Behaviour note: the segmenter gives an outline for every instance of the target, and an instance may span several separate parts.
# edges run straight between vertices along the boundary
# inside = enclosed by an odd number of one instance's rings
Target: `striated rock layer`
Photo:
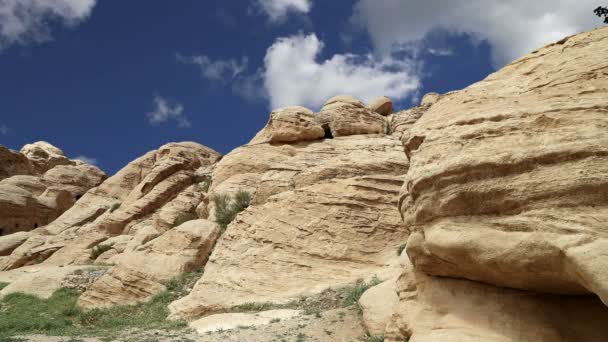
[[[366,109],[364,105],[354,98],[342,96],[332,99],[321,113],[314,114],[318,123],[326,113],[332,114],[327,129],[337,138],[308,141],[313,137],[302,133],[314,126],[310,120],[290,120],[284,131],[277,134],[278,126],[273,121],[248,145],[238,148],[223,158],[214,170],[211,197],[243,190],[252,194],[252,205],[235,219],[220,239],[205,268],[205,272],[190,295],[170,305],[173,318],[193,318],[224,310],[248,302],[264,302],[283,303],[303,295],[316,294],[327,288],[342,286],[373,275],[386,276],[391,270],[390,265],[396,262],[395,248],[406,240],[407,232],[403,227],[396,207],[399,189],[408,165],[398,138],[383,133],[388,124],[385,118]],[[379,129],[359,129],[365,124],[352,121],[358,115],[367,115],[378,122]],[[291,132],[291,138],[284,138],[289,144],[263,143],[262,136],[280,136]],[[214,204],[211,200],[211,217],[214,217]],[[272,118],[279,117],[276,111],[271,114]]]
[[[90,189],[100,184],[107,176],[96,167],[77,160],[69,160],[61,150],[45,142],[39,142],[26,145],[19,152],[13,151],[0,146],[0,236],[16,232],[29,231],[47,225],[68,209],[85,193]]]
[[[563,39],[520,59],[464,90],[430,98],[421,107],[393,116],[394,129],[399,129],[410,164],[399,206],[406,225],[411,231],[406,250],[417,272],[404,271],[400,293],[402,304],[395,313],[393,328],[416,341],[539,341],[586,341],[607,340],[608,333],[597,320],[606,320],[606,308],[593,298],[578,297],[539,296],[529,292],[499,289],[503,287],[556,295],[595,295],[608,304],[608,269],[606,255],[608,247],[608,128],[608,58],[608,27]],[[473,282],[428,278],[422,274],[467,279]]]

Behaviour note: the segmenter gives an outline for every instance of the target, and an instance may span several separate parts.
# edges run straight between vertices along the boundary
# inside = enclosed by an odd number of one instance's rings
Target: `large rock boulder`
[[[193,220],[184,223],[134,250],[120,254],[111,259],[117,264],[112,270],[91,286],[79,299],[79,306],[86,308],[102,307],[120,304],[131,304],[147,300],[164,288],[166,282],[182,273],[190,272],[205,265],[209,255],[220,233],[220,227],[215,223],[205,220]]]
[[[394,250],[407,239],[407,230],[401,226],[399,214],[395,209],[398,190],[408,166],[397,137],[382,135],[354,135],[337,138],[277,145],[258,143],[237,148],[220,161],[214,171],[210,197],[244,191],[251,194],[253,205],[236,217],[219,240],[201,278],[190,295],[172,304],[170,308],[174,318],[193,318],[229,309],[234,306],[249,302],[264,302],[283,303],[304,295],[314,295],[330,287],[338,287],[354,283],[359,279],[385,275],[397,258]],[[209,218],[215,218],[215,204],[211,199]]]
[[[411,231],[406,250],[417,272],[405,270],[401,280],[400,301],[393,328],[408,336],[413,333],[411,341],[589,341],[606,340],[608,332],[604,327],[606,308],[593,297],[560,297],[555,295],[597,294],[604,303],[608,303],[608,267],[605,262],[608,210],[608,118],[605,97],[608,92],[607,27],[561,40],[520,59],[464,90],[439,96],[424,97],[421,115],[401,135],[410,164],[399,205],[406,225]],[[471,281],[430,278],[424,275],[467,279]],[[546,295],[503,289],[503,287],[533,291]]]
[[[361,102],[357,99],[351,96],[342,95],[330,99],[322,108],[318,119],[320,123],[329,129],[333,137],[337,137],[364,134],[383,134],[387,132],[387,122],[386,118],[368,108]]]
[[[106,177],[105,173],[96,167],[77,160],[71,160],[66,157],[61,150],[45,142],[38,142],[33,144],[25,145],[19,153],[0,147],[0,160],[3,164],[0,168],[0,236],[15,232],[32,230],[47,225],[68,209],[85,193],[90,189],[100,184]]]
[[[385,96],[380,97],[376,98],[369,102],[368,107],[372,111],[384,116],[385,116],[389,115],[393,113],[393,103],[391,99]]]
[[[608,328],[605,323],[608,318],[608,310],[597,297],[587,296],[556,296],[501,288],[471,281],[429,276],[414,269],[411,264],[407,264],[397,283],[397,290],[400,301],[388,326],[385,335],[385,341],[394,342],[401,342],[407,337],[409,341],[422,342],[451,341],[492,342],[580,341],[587,342],[608,340]]]
[[[287,143],[291,142],[317,140],[324,137],[325,132],[322,126],[318,124],[312,111],[303,107],[286,107],[271,112],[269,121],[266,126],[250,143],[270,142],[271,143]]]

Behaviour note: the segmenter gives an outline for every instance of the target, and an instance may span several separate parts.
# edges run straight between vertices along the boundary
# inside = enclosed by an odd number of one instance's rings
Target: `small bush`
[[[374,276],[371,281],[367,283],[363,281],[358,281],[354,286],[346,287],[344,290],[344,294],[343,307],[347,307],[356,304],[359,300],[365,291],[369,290],[368,289],[381,283],[381,282],[377,276]]]
[[[384,336],[367,336],[362,340],[365,342],[384,342]]]
[[[407,245],[404,244],[400,245],[397,249],[397,255],[400,256],[401,256],[402,252],[405,250],[406,246]]]
[[[111,213],[120,208],[121,205],[122,204],[117,202],[117,203],[112,204],[111,209],[110,207],[110,211]]]
[[[246,312],[257,312],[266,311],[272,308],[272,305],[269,303],[260,303],[248,302],[234,307],[235,311]]]
[[[9,283],[4,282],[0,282],[0,290],[1,290],[9,285]]]
[[[230,223],[235,219],[238,214],[249,206],[251,201],[251,196],[248,192],[242,191],[238,191],[232,198],[226,194],[216,194],[214,197],[216,221],[224,231]]]
[[[100,255],[109,250],[112,249],[112,245],[110,244],[102,244],[95,246],[90,252],[90,259],[92,260],[96,260]]]

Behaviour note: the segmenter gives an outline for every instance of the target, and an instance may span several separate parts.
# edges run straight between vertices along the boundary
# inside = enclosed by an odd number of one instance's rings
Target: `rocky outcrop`
[[[0,146],[0,203],[0,236],[21,231],[29,231],[47,225],[72,206],[76,200],[90,189],[100,184],[107,176],[96,167],[77,160],[71,160],[66,157],[61,150],[45,142],[38,142],[33,144],[25,145],[20,152],[12,151]]]
[[[406,225],[411,231],[406,250],[416,270],[405,270],[400,283],[400,308],[396,311],[393,328],[416,341],[539,341],[587,341],[606,340],[608,332],[602,325],[608,310],[592,297],[561,297],[556,295],[597,295],[608,304],[608,271],[604,256],[608,243],[606,225],[608,218],[608,106],[604,98],[608,90],[607,29],[603,28],[564,39],[520,59],[464,90],[426,99],[422,107],[409,111],[421,117],[401,133],[410,164],[399,206]],[[430,278],[426,275],[466,279],[471,281]],[[502,287],[526,291],[506,290]]]
[[[121,252],[132,250],[145,243],[155,236],[159,236],[182,223],[197,218],[196,209],[206,195],[199,187],[199,174],[204,174],[221,156],[214,151],[196,143],[170,143],[139,158],[97,187],[90,190],[79,199],[76,204],[57,219],[24,242],[9,255],[0,260],[0,269],[7,270],[34,263],[56,266],[91,263],[91,250],[110,238],[121,235],[129,235],[129,241],[124,241],[124,248]]]
[[[391,99],[385,96],[384,96],[373,99],[368,105],[368,108],[374,112],[378,113],[378,114],[386,116],[392,114],[393,112],[393,103]]]
[[[398,212],[395,208],[399,189],[408,166],[398,139],[384,133],[369,135],[365,134],[342,136],[346,131],[333,131],[338,138],[309,141],[293,141],[288,144],[253,143],[236,149],[219,162],[213,173],[213,185],[210,191],[211,197],[243,190],[251,193],[252,205],[235,219],[220,239],[205,268],[205,272],[189,296],[170,305],[173,318],[192,318],[227,309],[248,302],[265,302],[282,303],[303,295],[315,294],[330,287],[338,287],[353,283],[358,279],[389,273],[389,266],[396,261],[395,249],[407,238],[407,231],[402,227]],[[334,112],[334,127],[340,127],[339,120],[350,121],[349,111],[370,113],[358,100],[338,98],[340,101],[329,101],[327,105],[345,111],[343,117]],[[214,205],[212,199],[210,217],[214,218]],[[383,126],[385,118],[377,114],[378,118]],[[309,122],[293,122],[307,127]],[[286,132],[299,131],[291,127]]]
[[[266,126],[250,143],[258,143],[265,142],[274,143],[303,141],[312,140],[316,140],[324,137],[325,132],[322,126],[315,121],[314,113],[309,109],[302,107],[286,107],[271,112],[269,121]]]

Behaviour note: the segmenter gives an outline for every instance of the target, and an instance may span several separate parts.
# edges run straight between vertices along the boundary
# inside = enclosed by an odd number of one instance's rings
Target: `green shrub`
[[[9,283],[4,282],[0,282],[0,290],[1,290],[9,285]]]
[[[383,342],[384,340],[384,336],[367,336],[362,340],[365,342]]]
[[[369,290],[368,289],[381,283],[381,282],[377,276],[374,276],[369,283],[363,281],[359,281],[353,286],[346,287],[344,290],[344,294],[343,307],[347,307],[356,304],[359,300],[365,291]]]
[[[121,203],[118,202],[113,204],[112,205],[110,209],[110,212],[114,212],[116,210],[120,208],[121,204]]]
[[[266,311],[272,308],[272,305],[269,303],[259,303],[249,302],[233,307],[234,311],[239,312],[257,312]]]
[[[401,256],[402,252],[405,250],[406,246],[407,245],[404,244],[400,245],[397,249],[397,255],[400,256]]]
[[[100,255],[109,250],[112,249],[112,244],[102,244],[95,246],[90,252],[90,259],[92,260],[96,260]]]
[[[243,191],[239,191],[231,197],[228,195],[223,193],[214,195],[215,210],[216,222],[225,230],[228,225],[235,219],[238,214],[249,206],[251,201],[251,195],[247,192]]]

